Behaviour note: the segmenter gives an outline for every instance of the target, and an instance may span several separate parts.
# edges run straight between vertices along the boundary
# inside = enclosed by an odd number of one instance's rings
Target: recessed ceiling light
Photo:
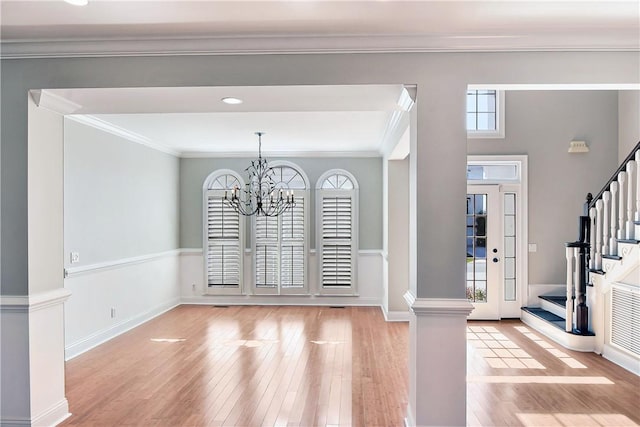
[[[232,97],[225,97],[221,99],[221,101],[227,104],[234,105],[241,104],[244,102],[241,99]]]
[[[66,2],[73,5],[80,6],[84,6],[88,4],[88,0],[63,0]]]

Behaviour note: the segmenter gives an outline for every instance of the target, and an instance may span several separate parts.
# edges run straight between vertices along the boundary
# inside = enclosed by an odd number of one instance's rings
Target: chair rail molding
[[[474,308],[472,304],[466,299],[431,298],[418,298],[410,291],[408,291],[403,295],[411,311],[417,316],[468,316]]]

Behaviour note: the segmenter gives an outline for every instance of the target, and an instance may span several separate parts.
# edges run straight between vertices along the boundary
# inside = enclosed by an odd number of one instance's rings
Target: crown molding
[[[38,107],[44,108],[63,115],[71,114],[82,108],[82,105],[78,104],[63,97],[47,90],[39,89],[34,89],[29,91],[32,98]]]
[[[481,38],[465,38],[446,36],[389,35],[363,35],[359,36],[289,36],[266,37],[264,36],[232,37],[167,38],[131,39],[84,39],[62,40],[5,40],[0,43],[0,58],[5,59],[85,57],[141,56],[196,55],[227,55],[368,53],[478,52],[587,51],[598,51],[609,52],[626,51],[639,52],[640,48],[637,40],[605,40],[587,43],[579,39],[573,40],[554,40],[552,36],[542,37],[534,35],[513,37]]]
[[[67,118],[82,124],[107,132],[125,139],[132,142],[178,157],[180,157],[182,153],[180,152],[155,143],[150,139],[146,137],[113,124],[91,115],[68,115]]]
[[[271,160],[281,158],[294,158],[315,157],[336,158],[334,157],[347,158],[351,157],[358,158],[368,158],[381,157],[380,151],[298,151],[276,152],[262,152],[262,156]],[[183,151],[180,155],[181,158],[246,158],[255,157],[255,151],[245,152],[218,152],[196,151]]]

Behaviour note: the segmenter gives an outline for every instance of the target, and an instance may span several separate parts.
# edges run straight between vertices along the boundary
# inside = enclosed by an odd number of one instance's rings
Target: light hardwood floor
[[[73,415],[62,424],[66,426],[261,426],[402,426],[407,403],[408,385],[407,378],[408,327],[406,323],[386,323],[378,308],[280,307],[237,307],[181,306],[68,362],[66,366],[66,392]],[[570,352],[544,339],[518,322],[470,322],[468,340],[468,421],[470,425],[501,426],[637,425],[640,421],[640,383],[637,377],[595,355]]]

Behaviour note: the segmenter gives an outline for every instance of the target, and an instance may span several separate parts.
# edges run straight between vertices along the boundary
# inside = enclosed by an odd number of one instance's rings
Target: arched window
[[[353,175],[346,171],[338,169],[326,171],[319,179],[316,186],[316,221],[317,227],[316,240],[319,265],[319,293],[327,295],[337,294],[342,295],[346,294],[357,295],[358,213],[358,184]]]
[[[204,227],[203,246],[206,285],[205,294],[241,294],[243,286],[242,274],[243,270],[244,237],[244,220],[229,206],[223,202],[225,192],[230,191],[235,187],[243,188],[244,184],[241,178],[234,172],[230,170],[218,170],[209,175],[203,184],[203,223]]]
[[[308,179],[296,164],[285,162],[272,162],[272,168],[275,173],[273,178],[276,183],[276,188],[291,192],[296,201],[295,206],[276,217],[253,216],[254,241],[254,259],[255,283],[254,292],[258,294],[308,294],[307,272],[308,191]]]

